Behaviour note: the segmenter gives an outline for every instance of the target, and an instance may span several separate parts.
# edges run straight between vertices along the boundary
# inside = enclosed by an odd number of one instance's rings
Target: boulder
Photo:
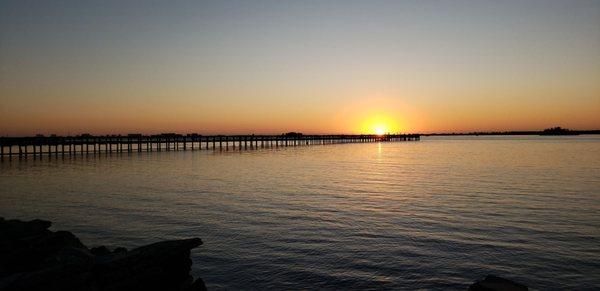
[[[202,244],[201,240],[197,238],[159,242],[128,251],[124,248],[117,248],[112,252],[104,246],[89,249],[72,233],[65,231],[49,231],[50,221],[36,220],[26,222],[0,218],[0,290],[92,290],[103,291],[134,290],[207,290],[201,278],[194,281],[189,274],[192,263],[190,259],[190,250]]]
[[[202,244],[201,239],[195,238],[191,239],[160,242],[138,248],[128,252],[123,255],[116,255],[112,258],[95,265],[89,280],[99,290],[132,290],[138,288],[156,290],[182,290],[192,283],[189,273],[192,263],[190,257],[190,250]],[[175,283],[178,288],[173,288]]]
[[[478,281],[469,286],[468,290],[471,291],[527,291],[528,287],[522,284],[506,279],[492,275],[487,275],[484,280]]]

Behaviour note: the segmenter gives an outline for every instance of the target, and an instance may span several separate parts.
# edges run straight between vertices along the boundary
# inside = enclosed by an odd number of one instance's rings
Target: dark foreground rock
[[[527,291],[528,287],[519,283],[514,282],[510,280],[495,276],[489,274],[484,280],[478,281],[469,286],[469,291]]]
[[[204,283],[200,278],[194,281],[189,272],[191,267],[190,250],[202,244],[200,238],[159,242],[128,251],[122,247],[111,251],[105,247],[100,247],[89,249],[75,236],[67,231],[49,231],[50,221],[36,220],[25,222],[0,218],[0,290],[92,290],[96,291],[139,290],[179,290],[183,291],[206,290]]]

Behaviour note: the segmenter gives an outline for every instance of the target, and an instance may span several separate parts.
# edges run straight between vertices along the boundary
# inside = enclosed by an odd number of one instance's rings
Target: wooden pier
[[[134,134],[122,135],[96,136],[86,134],[75,136],[43,136],[39,135],[34,137],[0,137],[0,157],[13,156],[25,157],[30,156],[36,157],[47,156],[88,155],[141,152],[191,150],[244,150],[262,148],[270,148],[348,143],[411,141],[420,141],[420,135],[416,134],[357,135],[305,135],[297,133],[291,133],[279,135],[207,135],[189,134],[185,135],[170,133],[167,134],[151,135]]]

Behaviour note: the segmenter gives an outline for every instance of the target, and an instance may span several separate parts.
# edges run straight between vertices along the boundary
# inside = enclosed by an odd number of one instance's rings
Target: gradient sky
[[[558,125],[578,129],[600,129],[600,1],[209,1],[5,1],[0,1],[0,135],[105,133],[158,132],[239,133],[278,133],[292,131],[311,133],[347,133],[370,132],[380,125],[391,131],[414,132],[437,132],[487,130],[532,130]]]

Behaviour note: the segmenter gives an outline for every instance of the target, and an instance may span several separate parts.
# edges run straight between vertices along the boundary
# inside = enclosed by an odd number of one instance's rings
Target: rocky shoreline
[[[190,250],[202,244],[201,239],[195,238],[160,242],[136,248],[130,251],[121,247],[110,250],[104,246],[88,248],[73,234],[67,231],[50,231],[51,222],[38,219],[26,222],[18,220],[6,220],[0,217],[0,290],[12,291],[21,290],[70,290],[77,291],[90,290],[97,291],[152,290],[194,291],[207,290],[202,278],[195,279],[189,274],[191,266]],[[526,286],[506,279],[490,275],[483,280],[476,282],[469,286],[468,291],[528,291]]]
[[[112,251],[105,247],[87,248],[72,232],[62,231],[50,231],[51,222],[42,220],[25,221],[0,219],[0,290],[93,290],[97,291],[120,290],[168,290],[191,291],[207,290],[201,278],[194,280],[189,274],[192,263],[189,251],[203,243],[199,238],[158,242],[128,251],[124,248],[117,248]]]

